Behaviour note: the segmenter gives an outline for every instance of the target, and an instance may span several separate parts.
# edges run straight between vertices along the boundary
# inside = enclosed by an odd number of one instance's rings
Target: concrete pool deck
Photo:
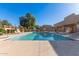
[[[12,41],[6,40],[8,41],[1,41],[0,44],[0,55],[9,56],[46,56],[50,55],[48,56],[55,55],[56,55],[55,50],[54,52],[54,48],[53,50],[51,46],[48,42],[49,41]]]
[[[32,40],[34,41],[30,40],[31,41],[27,40],[26,41],[20,40],[22,41],[18,40],[14,41],[10,40],[10,38],[8,40],[8,36],[10,37],[14,36],[19,36],[31,33],[32,32],[26,32],[28,33],[17,34],[0,36],[0,56],[79,56],[79,41],[77,40],[73,41],[67,40],[69,41],[50,41],[44,40],[46,41],[42,40],[41,41],[39,40],[34,40],[36,41]]]
[[[0,41],[0,56],[79,56],[79,41],[15,41],[8,40],[4,41]]]

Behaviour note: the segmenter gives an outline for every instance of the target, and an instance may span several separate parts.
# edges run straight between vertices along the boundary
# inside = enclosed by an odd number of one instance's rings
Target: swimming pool
[[[12,37],[11,39],[14,40],[52,40],[56,41],[60,40],[58,41],[63,40],[73,40],[70,38],[66,37],[52,33],[44,32],[35,32],[25,35],[19,37],[19,36]]]

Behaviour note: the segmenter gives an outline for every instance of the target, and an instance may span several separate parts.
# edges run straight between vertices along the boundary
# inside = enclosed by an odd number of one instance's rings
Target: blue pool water
[[[41,32],[34,32],[27,35],[24,35],[19,37],[17,36],[12,38],[12,40],[55,40],[53,41],[62,40],[71,40],[71,39],[67,37],[63,37],[63,36],[52,33],[49,33],[45,32],[47,33]]]

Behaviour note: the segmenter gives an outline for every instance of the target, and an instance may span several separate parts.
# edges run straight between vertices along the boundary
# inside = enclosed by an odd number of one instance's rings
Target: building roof
[[[59,26],[64,25],[64,21],[62,21],[53,25],[56,27]]]
[[[66,25],[71,24],[75,24],[79,22],[79,15],[72,14],[64,18],[64,21],[62,21],[56,24],[54,24],[55,27],[58,26]]]
[[[50,30],[54,27],[51,25],[44,25],[39,28],[42,30]]]
[[[44,25],[41,27],[52,27],[52,25]]]

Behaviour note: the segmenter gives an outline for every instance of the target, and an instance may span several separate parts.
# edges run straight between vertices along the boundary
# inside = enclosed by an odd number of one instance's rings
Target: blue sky
[[[75,13],[78,14],[79,12],[79,4],[68,4],[58,3],[60,4],[56,3],[48,3],[50,4],[46,3],[47,4],[43,3],[38,3],[40,4],[36,3],[38,4],[34,3],[36,4],[30,3],[26,3],[22,4],[22,3],[17,4],[19,3],[13,4],[15,3],[11,4],[13,3],[9,4],[11,3],[3,4],[4,3],[0,4],[0,19],[6,19],[7,20],[14,25],[19,25],[19,17],[24,15],[29,12],[32,13],[33,17],[34,15],[36,19],[36,24],[39,25],[47,25],[45,24],[50,25],[52,25],[65,19],[64,18],[64,17],[71,14],[71,13]]]

